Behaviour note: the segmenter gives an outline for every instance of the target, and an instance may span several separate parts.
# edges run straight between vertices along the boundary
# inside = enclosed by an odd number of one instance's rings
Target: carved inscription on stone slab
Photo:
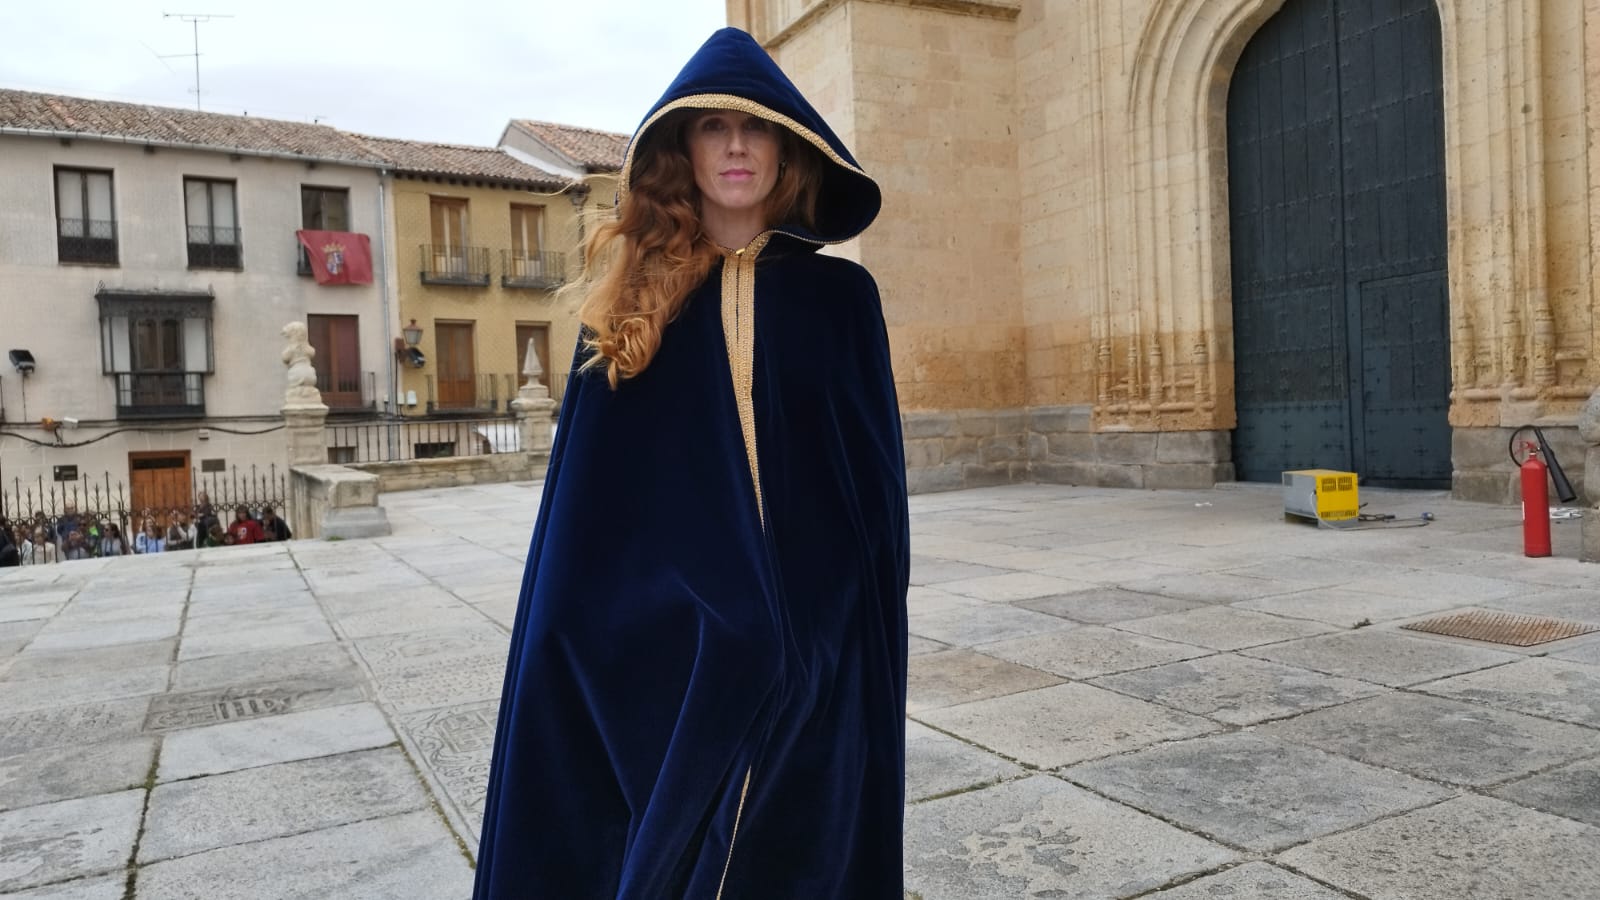
[[[91,742],[135,734],[146,709],[147,700],[141,698],[34,711],[0,719],[0,757],[52,747]]]
[[[402,717],[401,724],[418,748],[424,764],[437,778],[452,801],[475,828],[482,825],[488,776],[499,706],[497,699]]]
[[[241,686],[157,697],[152,702],[143,726],[146,731],[156,732],[211,725],[277,715],[289,712],[361,701],[366,699],[365,692],[357,685],[310,680],[299,680],[279,683]]]
[[[356,643],[361,653],[374,670],[400,669],[447,660],[498,654],[503,664],[509,640],[505,634],[486,623],[479,627],[386,636],[358,639]]]
[[[417,711],[465,701],[498,697],[504,682],[505,656],[497,654],[439,660],[398,668],[377,670],[376,675],[379,690],[386,704],[401,712]]]

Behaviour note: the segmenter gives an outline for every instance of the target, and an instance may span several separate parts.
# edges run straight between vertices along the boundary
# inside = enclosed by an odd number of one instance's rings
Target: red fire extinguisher
[[[1548,468],[1539,456],[1540,450],[1536,444],[1528,442],[1523,445],[1528,454],[1520,469],[1523,509],[1523,531],[1525,556],[1530,557],[1549,557],[1552,552],[1547,482]]]

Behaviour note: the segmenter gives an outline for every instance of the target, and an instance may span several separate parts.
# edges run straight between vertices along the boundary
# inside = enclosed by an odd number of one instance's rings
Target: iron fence
[[[194,268],[210,268],[233,269],[242,268],[242,230],[236,227],[210,226],[200,226],[190,225],[188,229],[187,245],[189,267]]]
[[[144,484],[129,484],[105,472],[100,477],[57,482],[45,480],[43,474],[32,480],[15,479],[0,485],[0,523],[12,530],[13,538],[24,552],[23,564],[52,563],[117,554],[105,541],[115,525],[127,554],[136,553],[136,537],[146,521],[153,521],[164,540],[171,525],[187,522],[195,527],[194,541],[202,546],[213,521],[225,528],[241,508],[258,521],[267,507],[287,521],[288,480],[286,471],[273,465],[212,471],[192,469],[173,478],[170,470]]]
[[[541,289],[551,289],[559,287],[565,282],[564,255],[556,252],[522,252],[502,250],[502,286]]]
[[[426,245],[420,245],[421,265],[420,277],[423,283],[451,285],[488,286],[490,279],[490,252],[488,248],[453,245]]]
[[[447,413],[458,411],[463,414],[509,412],[509,403],[517,396],[518,376],[507,374],[478,374],[458,379],[439,378],[433,375],[425,375],[426,391],[426,410],[430,413]]]
[[[91,220],[61,217],[58,221],[58,261],[65,263],[116,264],[118,259],[117,223],[113,220]]]
[[[188,417],[201,417],[205,415],[204,373],[192,372],[113,372],[116,382],[116,405],[118,418],[158,417],[163,418]]]
[[[519,425],[515,418],[507,416],[480,418],[409,418],[327,426],[329,463],[351,464],[478,456],[521,450]]]

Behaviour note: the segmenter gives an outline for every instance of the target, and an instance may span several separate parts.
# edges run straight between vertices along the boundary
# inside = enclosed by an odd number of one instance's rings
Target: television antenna
[[[196,100],[196,109],[201,110],[200,51],[199,47],[198,30],[199,24],[207,23],[215,19],[230,19],[233,15],[223,14],[167,13],[162,14],[164,19],[177,18],[185,22],[191,23],[193,28],[193,43],[194,49],[191,54],[181,54],[171,55],[163,58],[172,58],[192,56],[194,60],[195,74],[195,85],[193,89]]]

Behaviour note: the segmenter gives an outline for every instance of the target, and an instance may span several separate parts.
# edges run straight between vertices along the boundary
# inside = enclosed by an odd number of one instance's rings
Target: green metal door
[[[1433,0],[1289,0],[1249,43],[1235,71],[1227,107],[1237,423],[1234,439],[1235,466],[1242,480],[1278,481],[1283,470],[1319,467],[1354,470],[1368,483],[1418,487],[1448,487],[1450,476],[1448,293],[1440,21]]]

